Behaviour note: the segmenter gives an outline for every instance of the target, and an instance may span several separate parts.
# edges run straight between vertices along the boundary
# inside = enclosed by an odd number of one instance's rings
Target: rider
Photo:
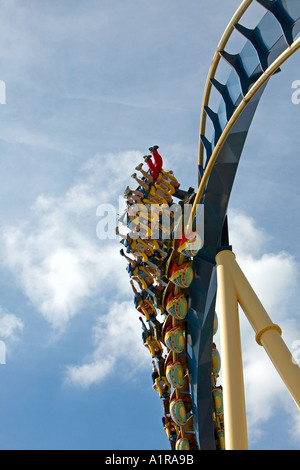
[[[145,161],[150,169],[150,172],[152,176],[155,181],[158,179],[159,174],[162,170],[163,162],[161,155],[157,151],[159,147],[158,146],[154,146],[149,148],[149,150],[154,158],[154,162],[152,161],[151,156],[151,155],[144,156]]]
[[[141,286],[145,289],[149,286],[154,285],[154,279],[152,273],[154,270],[145,263],[140,256],[136,256],[136,259],[133,259],[126,255],[125,254],[123,249],[121,248],[120,253],[128,262],[127,268],[126,268],[129,275],[132,280],[136,280],[139,284]]]
[[[152,302],[149,298],[150,296],[147,290],[141,290],[140,292],[135,288],[133,280],[129,280],[134,294],[134,304],[136,309],[141,313],[145,315],[146,321],[151,321],[158,331],[159,334],[160,330],[160,323],[156,319],[157,312],[155,307]]]

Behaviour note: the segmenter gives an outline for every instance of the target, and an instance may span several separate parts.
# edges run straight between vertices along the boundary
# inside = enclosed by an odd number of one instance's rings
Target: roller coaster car
[[[218,387],[213,388],[212,393],[213,397],[214,409],[218,417],[223,415],[223,391],[222,386],[220,386]]]
[[[182,255],[173,247],[173,249],[169,255],[165,269],[165,274],[168,279],[174,284],[178,287],[185,289],[190,286],[193,279],[193,274],[192,261],[184,257],[184,259],[182,262],[181,259]]]
[[[160,175],[159,173],[158,179],[157,181],[159,182],[161,178],[168,183],[173,185],[176,187],[180,186],[178,181],[171,171],[168,172],[164,170],[161,170]]]
[[[203,244],[203,240],[201,236],[197,233],[196,232],[192,232],[189,236],[185,236],[182,232],[181,238],[180,239],[176,241],[176,247],[177,251],[185,256],[189,257],[193,257],[197,255],[198,251],[202,248]]]
[[[156,285],[151,285],[153,286],[148,286],[146,290],[149,295],[150,295],[155,306],[157,308],[164,310],[162,306],[162,302],[163,288]]]
[[[176,361],[180,362],[181,365],[184,371],[188,370],[187,369],[187,355],[185,354],[178,354],[174,355],[173,351],[170,350],[166,356],[165,358],[164,365],[164,370],[166,371],[169,363],[173,362],[174,358],[176,358]],[[189,391],[188,380],[188,374],[186,374],[185,377],[185,379],[187,382],[182,390],[183,391]]]
[[[163,222],[163,219],[160,219],[160,221],[151,225],[152,232],[152,236],[155,236],[156,238],[160,238],[162,237],[166,239],[170,238],[174,228],[174,218],[171,216],[169,220],[168,224],[165,225]]]
[[[172,249],[168,249],[165,256],[160,260],[159,261],[156,268],[159,275],[161,279],[163,278],[167,279],[166,280],[167,285],[169,281],[167,277],[167,272],[168,270],[170,257],[171,257],[173,252]]]
[[[182,447],[180,442],[177,441],[186,440],[188,441],[189,449],[192,450],[198,450],[198,448],[195,433],[194,435],[193,418],[192,416],[187,420],[187,424],[184,427],[184,436],[183,436],[181,431],[179,431],[176,443],[176,450],[189,450],[186,448]]]
[[[162,301],[163,306],[168,315],[171,315],[175,320],[182,321],[186,318],[188,310],[188,304],[186,296],[181,292],[175,294],[175,286],[170,280],[164,291]]]
[[[184,404],[185,405],[186,413],[188,414],[191,412],[192,408],[192,404],[191,397],[190,393],[179,391],[179,395],[181,400]],[[177,399],[177,395],[178,391],[174,389],[171,395],[170,399],[170,403],[175,400]]]
[[[182,388],[181,387],[180,392],[185,392],[189,393],[190,391],[190,389],[189,376],[187,372],[184,377],[184,384]]]
[[[220,355],[215,345],[213,343],[212,354],[212,371],[213,375],[218,375],[219,371],[220,373],[221,365],[221,360]]]
[[[188,304],[186,296],[184,294],[180,293],[180,294],[175,296],[174,298],[173,294],[171,294],[167,297],[166,306],[166,311],[176,320],[181,321],[185,319],[187,315],[188,309]]]
[[[164,261],[162,258],[158,257],[155,254],[148,259],[147,264],[148,267],[153,270],[153,273],[158,280],[163,277],[163,271]]]
[[[172,196],[175,192],[176,190],[174,186],[166,181],[167,180],[160,180],[158,184],[158,181],[155,185],[156,189],[160,191],[160,193],[163,193],[169,196]]]
[[[149,193],[150,198],[151,196],[155,197],[158,201],[156,203],[160,204],[164,204],[168,205],[168,202],[166,198],[165,199],[166,194],[162,191],[160,189],[156,188],[153,186],[151,186]],[[145,199],[143,199],[143,203],[152,204],[154,203],[151,200],[147,199],[147,195]]]
[[[167,278],[168,276],[168,275],[171,265],[176,262],[179,258],[179,254],[175,248],[174,240],[173,242],[172,240],[172,244],[169,249],[168,258],[166,261],[165,271]]]
[[[177,359],[181,364],[185,371],[186,369],[187,371],[188,363],[187,354],[185,352],[183,353],[177,354]]]
[[[152,302],[147,299],[144,299],[140,301],[137,306],[137,310],[145,316],[146,321],[152,320],[156,318],[157,314],[156,308],[154,306]]]
[[[155,278],[162,287],[162,292],[159,292],[160,303],[162,303],[163,294],[165,289],[167,286],[169,281],[165,276],[166,266],[168,258],[170,255],[171,251],[168,251],[170,252],[166,254],[165,258],[160,258],[155,255],[149,258],[146,262],[148,271],[150,271],[151,275]],[[153,293],[149,292],[152,297]],[[158,294],[157,292],[154,294]]]
[[[153,318],[148,321],[148,325],[152,328],[154,335],[153,335],[156,340],[161,343],[162,343],[162,338],[161,333],[162,327],[162,323],[160,323],[157,319],[153,319]],[[163,358],[162,361],[164,362]]]
[[[173,352],[171,351],[169,351],[165,358],[164,365],[164,369],[166,372],[167,366],[171,361],[172,363],[173,357]]]
[[[141,206],[142,211],[141,209],[138,213],[137,211],[136,217],[147,222],[148,223],[149,222],[154,223],[159,221],[159,213],[155,210],[155,206],[153,204],[149,205],[151,204],[144,205],[146,204],[142,205]]]
[[[225,436],[224,429],[218,429],[217,432],[216,446],[218,450],[224,450],[226,449],[225,444]]]
[[[146,339],[144,345],[150,351],[152,358],[156,357],[160,357],[163,353],[163,349],[160,342],[156,338],[151,335],[149,335]]]
[[[177,247],[178,243],[181,239],[183,235],[181,234],[185,234],[187,230],[186,229],[188,223],[189,221],[190,213],[189,209],[188,211],[184,210],[181,217],[178,218],[175,226],[173,232],[172,237],[174,241],[174,247]],[[191,207],[195,198],[196,194],[193,192],[192,194],[188,193],[185,198],[181,201],[180,200],[179,205],[183,208],[187,207]],[[193,190],[193,187],[189,189]]]
[[[184,427],[185,432],[194,432],[194,419],[193,415],[190,415],[187,420],[187,422],[185,428]]]
[[[170,266],[170,268],[167,275],[171,282],[173,282],[177,287],[184,288],[188,288],[192,282],[193,280],[193,270],[192,263],[191,261],[185,262],[182,264],[178,265],[176,261]]]
[[[160,398],[164,398],[165,399],[170,397],[171,389],[170,385],[166,378],[167,377],[160,376],[155,379],[155,382],[153,386],[153,389],[159,393]]]
[[[165,341],[165,337],[166,333],[169,328],[172,328],[172,316],[170,315],[168,315],[165,320],[163,324],[161,333],[163,342],[166,345],[164,341]]]
[[[175,423],[173,421],[170,416],[166,415],[163,417],[163,421],[164,429],[166,433],[169,440],[176,440],[179,432],[177,427]]]
[[[213,335],[215,336],[218,330],[218,317],[216,311],[214,315],[213,331]]]
[[[164,344],[171,350],[176,353],[182,353],[185,349],[186,343],[183,329],[177,326],[173,328],[169,327],[166,331],[166,332],[164,340]]]
[[[167,379],[174,388],[175,389],[180,392],[180,398],[184,397],[184,400],[187,399],[186,396],[189,396],[189,390],[190,392],[189,383],[189,379],[188,374],[185,374],[185,368],[179,360],[168,365],[166,371],[167,375]]]
[[[142,290],[146,290],[149,286],[149,285],[146,280],[146,278],[147,278],[151,279],[152,283],[151,284],[155,283],[152,275],[146,268],[142,266],[137,266],[133,271],[133,276],[132,274],[133,279],[137,278],[138,282],[140,283],[141,287]]]
[[[176,249],[178,252],[188,258],[192,258],[192,257],[196,256],[199,251],[203,246],[204,241],[202,236],[196,231],[196,227],[193,226],[193,231],[187,234],[186,233],[187,227],[186,229],[186,224],[188,224],[189,220],[185,220],[182,216],[181,220],[176,227],[174,234],[176,238],[174,241]]]
[[[142,239],[149,239],[154,238],[154,234],[153,231],[146,222],[145,224],[140,221],[137,221],[139,222],[135,225],[135,229],[139,234]]]
[[[158,214],[154,214],[154,217],[152,211],[149,216],[142,212],[137,214],[138,219],[136,221],[136,227],[139,227],[140,232],[147,238],[147,237],[155,239],[155,237],[158,238],[159,233],[163,234],[167,234],[168,238],[173,229],[174,224],[170,223],[170,227],[165,225],[161,223],[162,219]],[[171,217],[171,223],[175,219]]]
[[[180,389],[184,387],[185,383],[184,369],[179,361],[175,361],[177,362],[172,362],[167,365],[166,371],[166,375],[167,379],[172,386],[177,389]]]
[[[158,243],[153,240],[143,240],[140,238],[136,238],[138,239],[130,239],[130,248],[133,253],[135,253],[139,256],[140,256],[143,262],[147,262],[148,258],[154,254],[154,250],[159,248],[159,247]],[[125,240],[121,240],[121,243],[125,245]]]
[[[149,247],[151,249],[152,253],[150,256],[148,256],[148,260],[146,260],[146,262],[150,260],[149,259],[150,258],[154,256],[159,259],[158,256],[159,254],[162,262],[167,256],[168,254],[169,253],[163,249],[165,248],[163,244],[157,240],[153,239],[147,239],[142,242]],[[158,254],[156,255],[155,256],[155,251]]]
[[[189,442],[187,438],[179,438],[181,439],[177,439],[175,447],[175,449],[181,451],[185,451],[190,450],[190,446]]]
[[[182,399],[180,398],[175,398],[170,400],[170,413],[171,417],[177,426],[182,427],[186,425],[187,421],[187,415],[185,405]]]
[[[174,220],[175,220],[173,211],[169,211],[169,205],[165,203],[163,204],[153,204],[151,208],[137,213],[132,225],[135,229],[140,231],[145,237],[150,237],[153,239],[158,239],[162,238],[166,239],[170,239],[172,233],[174,229]]]

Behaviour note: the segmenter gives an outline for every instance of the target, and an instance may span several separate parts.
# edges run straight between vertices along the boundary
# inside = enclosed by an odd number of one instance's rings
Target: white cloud
[[[55,330],[63,330],[74,315],[78,313],[86,301],[94,297],[105,296],[105,290],[112,289],[111,278],[118,282],[120,293],[129,288],[124,280],[126,276],[125,269],[120,271],[120,260],[117,247],[117,241],[99,240],[96,234],[97,221],[96,212],[98,205],[112,198],[112,202],[116,202],[120,193],[124,191],[125,182],[131,179],[127,168],[139,162],[140,152],[124,152],[117,154],[99,155],[87,162],[82,169],[81,180],[68,189],[62,196],[57,197],[41,194],[31,208],[28,220],[24,220],[13,226],[2,226],[2,247],[0,253],[2,264],[14,274],[20,286],[35,307]]]
[[[99,273],[100,269],[97,264],[100,260],[96,248],[96,244],[89,242],[77,232],[74,227],[70,227],[67,234],[62,226],[58,225],[56,227],[52,226],[40,228],[40,232],[30,234],[28,225],[21,230],[7,228],[3,235],[3,241],[6,248],[5,258],[3,264],[14,273],[21,287],[34,305],[45,317],[54,328],[63,328],[68,321],[80,308],[84,299],[91,295],[96,287],[94,273]]]
[[[139,151],[122,151],[124,152],[108,153],[104,155],[97,155],[86,161],[82,168],[83,171],[87,172],[87,182],[101,189],[101,202],[110,202],[112,198],[124,193],[125,185],[131,185],[132,189],[137,184],[129,177],[134,171],[135,166],[141,162],[143,162],[143,154]]]
[[[116,362],[116,357],[107,356],[93,362],[78,366],[68,366],[66,373],[66,382],[76,386],[79,386],[83,388],[89,388],[91,385],[99,383],[103,380],[114,371],[115,366]]]
[[[6,361],[7,355],[10,354],[16,343],[19,339],[20,335],[23,331],[24,325],[21,319],[15,315],[9,312],[5,308],[0,307],[0,363],[5,365]]]
[[[0,308],[0,314],[1,312],[0,321],[0,338],[6,340],[16,340],[18,337],[18,333],[22,331],[24,327],[24,325],[20,318],[19,318],[15,315],[8,312]]]
[[[99,384],[111,374],[120,375],[123,379],[134,376],[142,367],[149,366],[151,358],[150,354],[142,344],[141,332],[142,332],[140,323],[138,319],[139,314],[134,307],[133,302],[114,303],[107,314],[100,316],[93,332],[93,338],[95,345],[95,350],[91,358],[85,363],[80,365],[67,367],[66,372],[66,381],[74,385],[86,388],[94,384]]]
[[[300,413],[294,413],[293,420],[291,423],[291,428],[290,433],[292,437],[293,435],[293,439],[295,442],[299,442],[300,436]]]

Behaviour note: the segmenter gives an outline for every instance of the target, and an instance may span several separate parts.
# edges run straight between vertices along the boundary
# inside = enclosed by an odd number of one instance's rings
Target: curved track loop
[[[214,55],[210,69],[208,75],[207,81],[205,86],[200,124],[199,143],[199,149],[198,160],[199,166],[203,167],[204,161],[204,153],[205,149],[204,144],[201,137],[205,132],[207,115],[205,111],[205,107],[208,106],[211,92],[213,86],[211,81],[215,76],[221,57],[220,52],[224,50],[231,36],[234,31],[234,25],[238,22],[249,7],[252,4],[253,0],[244,0],[239,8],[228,25],[221,39]],[[200,184],[200,177],[199,182]]]
[[[238,165],[250,126],[262,94],[270,78],[288,58],[300,48],[300,39],[296,39],[300,31],[300,0],[255,0],[262,7],[262,19],[254,29],[245,28],[240,22],[245,12],[254,2],[244,1],[229,24],[220,42],[213,60],[205,89],[200,127],[199,160],[199,186],[189,224],[194,220],[198,203],[204,204],[204,246],[193,260],[194,280],[190,288],[190,297],[188,317],[188,356],[195,428],[199,449],[216,449],[215,442],[211,385],[211,354],[213,339],[213,326],[217,285],[216,281],[215,258],[217,253],[229,245],[227,229],[227,208]],[[239,54],[232,55],[223,50],[234,31],[244,36],[247,41]],[[233,68],[225,84],[220,83],[216,78],[219,66],[224,59]],[[214,87],[220,95],[220,105],[216,113],[209,105],[211,92]],[[207,117],[212,121],[213,135],[207,136],[206,125]]]

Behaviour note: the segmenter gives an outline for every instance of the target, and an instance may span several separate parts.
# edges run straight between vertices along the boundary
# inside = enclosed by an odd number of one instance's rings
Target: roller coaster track
[[[213,418],[214,414],[211,383],[212,367],[211,355],[213,340],[213,327],[217,287],[217,279],[216,256],[222,251],[231,251],[228,235],[227,210],[231,192],[239,162],[251,123],[264,90],[271,77],[279,71],[284,62],[300,48],[300,41],[297,37],[300,31],[300,0],[244,0],[230,22],[215,52],[205,87],[200,125],[198,166],[199,172],[199,185],[188,224],[190,228],[196,216],[198,203],[204,204],[204,245],[193,260],[194,279],[189,290],[189,306],[187,326],[188,362],[195,431],[199,449],[207,450],[216,449],[215,429]],[[258,4],[262,11],[262,18],[254,29],[245,28],[240,21],[253,4]],[[229,40],[233,34],[241,34],[245,39],[245,44],[239,54],[232,55],[225,50]],[[225,60],[232,69],[225,84],[219,82],[217,78],[219,68]],[[220,106],[216,112],[210,107],[211,93],[214,88],[220,96]],[[207,117],[211,120],[213,131],[211,136],[207,130]],[[226,435],[226,416],[225,418],[225,437]]]

